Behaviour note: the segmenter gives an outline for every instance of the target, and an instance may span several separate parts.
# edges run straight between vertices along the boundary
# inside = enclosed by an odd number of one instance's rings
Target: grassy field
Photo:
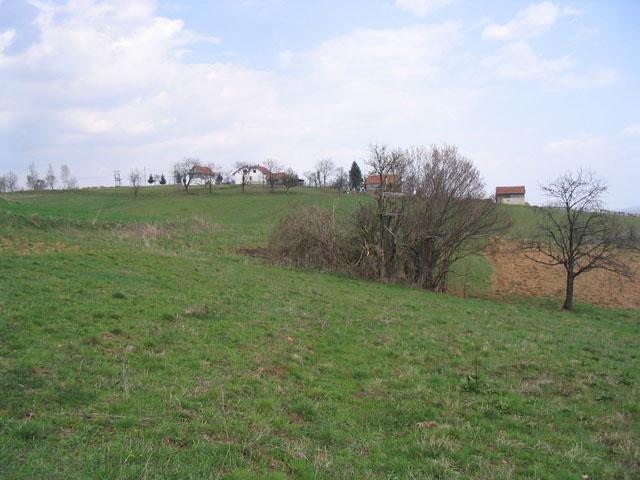
[[[0,478],[271,478],[498,478],[640,478],[640,312],[579,305],[575,313],[564,313],[545,300],[504,304],[485,300],[460,298],[318,272],[279,268],[239,253],[239,248],[263,246],[274,223],[288,208],[315,201],[343,215],[366,197],[304,191],[270,194],[255,189],[242,196],[237,189],[188,195],[169,187],[145,189],[136,201],[128,188],[4,195],[0,201]],[[487,263],[473,259],[474,286],[487,281]]]

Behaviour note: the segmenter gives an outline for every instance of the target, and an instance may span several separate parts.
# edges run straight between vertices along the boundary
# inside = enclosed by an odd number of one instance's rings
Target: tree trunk
[[[567,271],[566,286],[566,291],[565,300],[562,309],[565,310],[573,310],[573,306],[574,284],[575,276],[573,271]]]

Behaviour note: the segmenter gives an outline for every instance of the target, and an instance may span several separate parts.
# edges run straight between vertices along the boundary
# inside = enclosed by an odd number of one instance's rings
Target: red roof
[[[515,194],[520,194],[524,195],[525,193],[525,186],[503,186],[499,187],[496,187],[496,195]]]
[[[203,166],[195,166],[192,171],[192,173],[197,174],[211,176],[215,175],[214,174],[214,173],[209,167]]]
[[[380,185],[380,175],[376,174],[370,174],[367,178],[367,185]],[[386,184],[395,184],[397,181],[397,175],[382,175],[382,182]]]

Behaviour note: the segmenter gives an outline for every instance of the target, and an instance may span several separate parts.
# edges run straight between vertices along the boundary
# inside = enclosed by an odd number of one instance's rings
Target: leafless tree
[[[27,188],[30,190],[38,190],[40,183],[39,176],[36,167],[34,163],[29,165],[26,180]]]
[[[386,180],[393,175],[399,177],[401,172],[405,171],[407,159],[404,152],[397,150],[391,150],[385,145],[378,145],[372,144],[369,148],[369,157],[366,163],[371,169],[372,173],[380,178],[380,188],[375,194],[376,201],[377,231],[377,245],[376,256],[378,260],[380,277],[383,282],[389,280],[393,274],[393,268],[395,264],[397,252],[397,233],[402,213],[404,209],[404,198],[386,195],[386,190],[390,183]],[[363,212],[359,218],[363,219],[367,216]]]
[[[0,176],[0,193],[4,193],[8,191],[7,186],[6,177],[4,176]]]
[[[318,161],[316,165],[316,173],[319,183],[321,179],[321,183],[322,187],[326,187],[327,181],[331,176],[335,169],[334,161],[330,158],[323,158]]]
[[[241,173],[241,190],[243,194],[245,191],[245,187],[249,170],[248,166],[245,164],[239,162],[235,163],[236,171]]]
[[[71,189],[76,188],[77,182],[75,178],[71,176],[71,172],[69,167],[65,164],[60,167],[60,178],[63,188],[67,189]]]
[[[56,178],[53,167],[50,163],[48,167],[46,175],[44,180],[47,187],[52,190],[55,188]]]
[[[403,250],[405,276],[411,284],[430,290],[442,291],[446,289],[451,267],[460,259],[479,252],[485,245],[484,239],[502,232],[509,224],[494,202],[486,196],[484,184],[478,171],[469,160],[463,157],[454,146],[414,147],[406,153],[407,167],[403,174],[403,184],[405,191],[412,193],[399,229],[400,245]]]
[[[306,179],[306,183],[308,187],[314,186],[315,182],[315,171],[305,171],[303,174],[304,178]]]
[[[183,160],[174,164],[173,170],[174,172],[174,178],[176,182],[182,184],[187,193],[193,179],[193,172],[195,167],[199,165],[199,160],[196,158],[187,158]]]
[[[287,193],[289,192],[290,188],[297,187],[299,184],[299,178],[297,173],[293,169],[289,168],[285,170],[282,180],[282,183]]]
[[[542,254],[545,260],[529,256],[534,261],[551,267],[561,265],[566,272],[566,289],[563,310],[572,310],[574,306],[574,282],[578,276],[595,269],[602,269],[630,277],[632,273],[619,254],[626,247],[631,247],[615,217],[602,209],[602,196],[607,190],[607,184],[592,172],[579,169],[576,173],[563,173],[541,189],[550,200],[548,207],[539,209],[541,218],[538,224],[539,238],[527,245],[529,250]]]
[[[7,191],[12,192],[16,191],[18,188],[18,177],[13,171],[9,171],[5,176],[6,187]]]
[[[278,180],[278,173],[284,168],[274,159],[267,159],[265,162],[265,166],[268,170],[267,177],[267,181],[270,187],[271,194],[273,192],[276,184]]]
[[[341,167],[335,168],[335,173],[334,177],[333,186],[335,188],[340,192],[349,189],[349,174]]]
[[[134,198],[137,198],[138,192],[138,191],[143,180],[142,175],[142,174],[139,169],[134,169],[130,171],[129,175],[129,179],[130,183],[133,188],[134,192]]]

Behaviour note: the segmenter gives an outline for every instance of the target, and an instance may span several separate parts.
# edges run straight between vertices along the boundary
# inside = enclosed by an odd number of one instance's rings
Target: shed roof
[[[500,187],[496,187],[496,195],[515,194],[520,194],[524,195],[525,193],[525,186],[498,186]]]

